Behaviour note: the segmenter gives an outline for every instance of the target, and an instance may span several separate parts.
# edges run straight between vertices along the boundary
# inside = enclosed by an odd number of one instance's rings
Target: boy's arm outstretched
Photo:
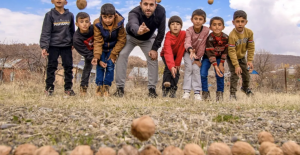
[[[126,43],[126,32],[124,26],[125,25],[122,25],[118,33],[117,42],[115,46],[112,51],[110,56],[109,59],[113,59],[112,60],[114,63],[115,61],[121,50],[122,50]]]

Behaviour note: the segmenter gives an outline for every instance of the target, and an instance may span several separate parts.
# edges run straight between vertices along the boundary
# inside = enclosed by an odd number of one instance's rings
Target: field
[[[177,92],[177,99],[162,98],[152,99],[147,97],[148,90],[144,86],[135,88],[133,87],[125,89],[126,93],[125,98],[118,98],[112,97],[108,98],[94,97],[95,88],[90,86],[88,95],[84,97],[77,96],[73,97],[64,96],[62,86],[57,86],[54,97],[46,97],[43,92],[44,88],[42,83],[28,82],[17,82],[0,85],[0,145],[16,146],[26,143],[31,143],[37,146],[51,145],[62,154],[67,154],[77,146],[85,144],[90,145],[95,151],[102,146],[107,146],[118,149],[124,144],[129,144],[139,148],[147,144],[152,144],[162,151],[166,146],[173,145],[182,148],[188,143],[197,143],[206,151],[207,146],[213,142],[224,142],[231,146],[235,141],[240,140],[248,142],[258,151],[257,134],[261,131],[265,130],[271,132],[275,138],[276,143],[280,145],[287,140],[293,140],[299,143],[300,131],[300,94],[283,94],[255,92],[255,97],[247,97],[240,92],[237,93],[238,101],[230,101],[228,90],[224,95],[225,100],[222,103],[187,100],[180,99],[183,90]],[[130,127],[132,120],[143,115],[149,115],[154,119],[157,127],[156,132],[152,138],[146,142],[140,142],[130,134]],[[74,88],[76,93],[80,93],[77,84]],[[214,100],[215,96],[213,92],[211,95]],[[113,86],[111,93],[116,89]],[[161,96],[161,90],[158,90],[159,95]]]

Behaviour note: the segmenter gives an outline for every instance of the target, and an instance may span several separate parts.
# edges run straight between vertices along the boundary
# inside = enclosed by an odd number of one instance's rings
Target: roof
[[[2,68],[3,67],[3,63],[4,63],[4,68],[12,68],[19,69],[23,69],[27,68],[28,65],[26,60],[24,59],[8,59],[4,62],[5,59],[4,58],[0,58],[0,68]]]

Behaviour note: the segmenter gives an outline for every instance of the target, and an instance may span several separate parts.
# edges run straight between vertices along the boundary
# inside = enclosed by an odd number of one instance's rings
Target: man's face
[[[140,6],[143,12],[146,16],[148,18],[153,14],[157,6],[156,1],[157,0],[142,0],[142,2],[140,2]]]
[[[172,22],[170,25],[170,30],[173,35],[177,36],[180,32],[182,27],[180,23],[176,22]]]
[[[111,26],[112,25],[115,18],[115,15],[101,15],[103,23],[108,26]]]
[[[194,28],[198,28],[197,29],[202,27],[202,26],[205,22],[205,20],[203,16],[198,15],[194,15],[191,20],[194,26]]]
[[[60,8],[64,7],[67,3],[67,1],[65,0],[51,0],[52,4],[56,5],[55,6],[55,7]]]
[[[242,17],[240,17],[236,18],[236,19],[232,21],[235,26],[236,30],[240,32],[241,32],[245,29],[244,28],[248,21]]]
[[[82,32],[88,32],[89,28],[91,24],[90,22],[90,18],[86,17],[88,18],[81,18],[77,19],[76,25],[80,30]]]
[[[223,24],[221,20],[213,20],[210,26],[210,28],[213,32],[213,33],[218,36],[222,33],[222,29],[223,31],[225,27]]]

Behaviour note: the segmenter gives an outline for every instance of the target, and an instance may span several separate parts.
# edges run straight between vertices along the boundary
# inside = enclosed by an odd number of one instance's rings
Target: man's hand
[[[200,61],[195,61],[191,64],[196,64],[199,68],[203,65],[202,64]]]
[[[141,24],[137,33],[138,35],[142,35],[150,31],[150,29],[146,26],[144,22],[143,21],[142,26]]]
[[[216,66],[218,65],[214,66],[216,73],[219,77],[223,77],[223,75],[220,70],[218,66]]]
[[[152,61],[153,60],[157,60],[158,56],[158,55],[157,51],[151,50],[148,54]]]
[[[95,66],[96,64],[97,66],[97,59],[95,58],[93,58],[91,62],[91,64]]]
[[[177,69],[176,67],[172,67],[171,72],[174,79],[176,77]]]
[[[247,66],[249,66],[249,73],[253,73],[252,72],[254,68],[253,63],[251,62],[247,62]]]
[[[46,49],[42,49],[42,57],[46,59],[46,58],[49,54]]]
[[[219,65],[219,69],[224,75],[225,69],[224,68],[224,64],[222,63],[220,63]]]
[[[107,66],[107,64],[102,61],[100,61],[99,64],[101,67],[106,68]]]
[[[241,75],[242,71],[243,70],[239,67],[237,67],[236,69],[235,67],[235,72],[237,75]]]

